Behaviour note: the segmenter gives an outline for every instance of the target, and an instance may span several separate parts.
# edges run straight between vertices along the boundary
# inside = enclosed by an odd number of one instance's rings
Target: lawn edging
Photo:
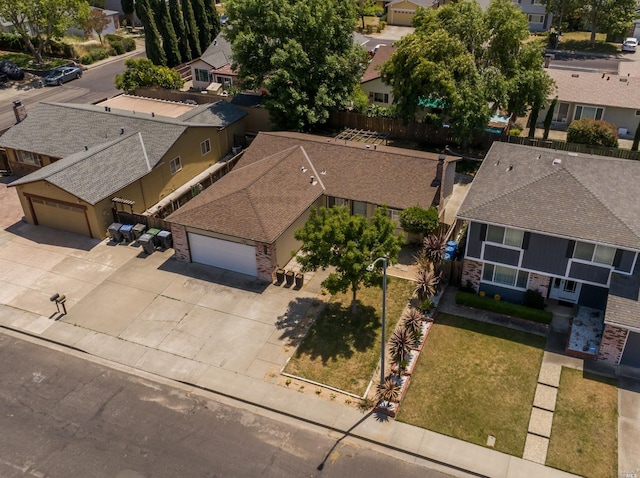
[[[552,313],[547,311],[536,309],[491,298],[481,296],[477,294],[463,291],[457,291],[455,298],[456,304],[497,313],[503,316],[506,316],[512,320],[519,319],[524,319],[528,324],[532,322],[546,327],[547,329],[553,317]]]

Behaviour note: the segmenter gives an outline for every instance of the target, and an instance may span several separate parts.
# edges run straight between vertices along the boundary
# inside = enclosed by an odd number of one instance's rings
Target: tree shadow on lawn
[[[453,315],[446,313],[440,313],[436,315],[434,322],[436,324],[454,327],[466,330],[480,334],[494,337],[542,349],[545,349],[547,339],[541,336],[526,332],[509,328],[504,326],[489,323],[478,320]]]
[[[358,300],[357,312],[352,314],[350,305],[343,308],[340,303],[329,303],[309,331],[296,352],[296,356],[308,355],[311,360],[320,358],[324,365],[337,359],[349,359],[357,352],[363,352],[371,349],[378,336],[378,330],[381,326],[381,321],[374,307],[364,305]]]

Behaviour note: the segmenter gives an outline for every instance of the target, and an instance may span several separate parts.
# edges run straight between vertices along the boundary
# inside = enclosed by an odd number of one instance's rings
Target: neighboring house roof
[[[232,171],[170,216],[169,220],[183,225],[256,241],[272,243],[322,194],[376,204],[385,204],[392,208],[403,209],[415,205],[430,207],[438,193],[438,184],[434,182],[437,173],[438,155],[431,153],[381,146],[367,148],[363,143],[352,143],[297,133],[262,132],[256,137]]]
[[[396,4],[408,2],[420,7],[427,8],[433,5],[434,1],[432,0],[392,0],[386,3],[387,8],[388,7],[396,5]]]
[[[144,142],[140,133],[131,133],[114,139],[102,144],[68,156],[11,183],[14,186],[44,180],[60,188],[93,205],[147,174],[151,169]]]
[[[640,263],[636,263],[634,274],[630,276],[614,273],[612,274],[605,315],[605,323],[615,324],[640,329]]]
[[[640,162],[532,147],[499,142],[494,142],[475,177],[468,194],[459,209],[458,218],[518,228],[541,233],[640,250],[640,181]]]
[[[636,109],[640,109],[640,77],[621,77],[616,75],[560,69],[550,68],[546,70],[557,86],[557,93],[553,93],[551,97],[557,96],[559,101],[574,103]]]
[[[208,125],[223,128],[228,126],[238,121],[249,113],[223,100],[208,104],[202,104],[176,118],[184,122],[203,125]]]
[[[361,80],[361,83],[365,83],[379,78],[381,77],[380,70],[382,64],[386,62],[397,48],[393,46],[380,46],[369,63],[367,68]]]
[[[230,103],[237,106],[256,107],[262,104],[263,99],[264,99],[262,95],[243,93],[239,93],[234,96]]]
[[[219,33],[209,46],[201,55],[199,59],[216,69],[220,68],[225,65],[231,64],[232,53],[231,44],[226,39],[222,33]]]
[[[196,105],[187,104],[179,102],[125,94],[121,94],[96,104],[102,107],[107,106],[122,110],[153,114],[164,117],[176,118],[193,109]]]

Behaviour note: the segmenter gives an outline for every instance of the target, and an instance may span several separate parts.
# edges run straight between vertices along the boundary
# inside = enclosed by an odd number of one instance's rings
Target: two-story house
[[[384,63],[387,62],[397,47],[384,45],[379,47],[370,61],[364,74],[361,80],[361,87],[369,99],[370,103],[388,107],[393,103],[393,98],[392,87],[383,82],[381,76],[380,69]]]
[[[530,31],[535,32],[541,32],[548,31],[551,27],[553,17],[553,13],[548,12],[545,3],[541,0],[513,0],[527,17]]]
[[[579,351],[615,365],[624,364],[640,367],[640,357],[640,216],[640,162],[495,142],[486,156],[458,213],[458,218],[469,223],[461,283],[489,296],[499,295],[502,299],[522,304],[527,289],[537,290],[548,300],[557,300],[564,304],[577,304],[577,318],[581,310],[588,311],[589,319],[599,320],[591,327],[602,329]],[[584,321],[574,319],[574,327]]]

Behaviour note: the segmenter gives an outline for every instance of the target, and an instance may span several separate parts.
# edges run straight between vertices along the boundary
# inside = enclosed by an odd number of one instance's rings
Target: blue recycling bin
[[[132,242],[134,240],[133,225],[127,224],[121,226],[119,233],[120,232],[121,233],[125,242],[128,243]]]

